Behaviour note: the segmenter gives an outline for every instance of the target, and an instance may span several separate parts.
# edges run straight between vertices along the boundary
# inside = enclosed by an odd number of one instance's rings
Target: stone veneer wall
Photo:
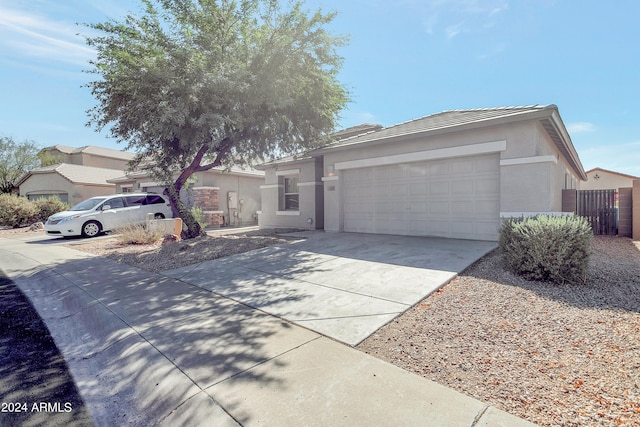
[[[209,227],[221,227],[223,220],[223,212],[219,208],[219,187],[196,187],[192,189],[194,206],[201,208],[203,212],[202,211],[203,220],[207,223]]]

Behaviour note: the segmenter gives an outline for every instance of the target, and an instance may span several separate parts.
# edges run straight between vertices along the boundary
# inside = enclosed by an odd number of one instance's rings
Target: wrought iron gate
[[[579,190],[577,193],[577,214],[586,218],[590,222],[594,234],[617,235],[618,223],[618,194],[616,190]]]

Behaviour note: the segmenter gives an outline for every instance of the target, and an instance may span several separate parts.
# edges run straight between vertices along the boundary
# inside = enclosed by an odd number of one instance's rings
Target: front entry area
[[[498,237],[500,202],[500,178],[499,153],[443,159],[411,163],[404,163],[343,170],[343,187],[344,231],[366,233],[423,236],[435,236],[452,238],[496,241]]]

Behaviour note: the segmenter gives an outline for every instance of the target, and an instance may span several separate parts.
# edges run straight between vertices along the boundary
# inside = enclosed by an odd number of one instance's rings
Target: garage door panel
[[[492,200],[478,200],[474,202],[474,211],[475,215],[479,218],[489,218],[493,219],[495,214],[495,213],[499,211],[499,202]]]
[[[410,165],[408,169],[408,177],[417,178],[423,178],[427,176],[428,176],[428,168],[423,167],[414,165]]]
[[[446,160],[439,160],[433,161],[428,163],[427,168],[428,166],[428,175],[434,177],[445,175],[448,175],[450,172],[450,163]]]
[[[474,233],[474,223],[471,221],[456,221],[451,223],[452,229],[452,237],[455,237],[469,235]]]
[[[466,180],[457,180],[452,182],[451,187],[451,192],[452,196],[472,196],[474,193],[474,182],[471,178]]]
[[[485,193],[496,194],[499,192],[499,187],[500,187],[498,179],[494,177],[488,178],[481,178],[474,179],[474,184],[476,188],[475,190],[476,194],[480,193],[487,194]]]
[[[475,205],[473,201],[465,200],[467,201],[455,201],[451,202],[451,212],[457,217],[466,217],[475,215],[474,207]]]
[[[391,165],[343,171],[342,179],[345,190],[343,202],[345,231],[408,235],[423,235],[488,240],[496,240],[499,223],[499,154],[488,155]]]
[[[429,194],[430,196],[447,195],[450,193],[450,183],[448,182],[434,182],[429,184]]]
[[[430,217],[441,217],[441,216],[445,217],[449,215],[451,210],[450,209],[450,203],[446,202],[434,203],[432,202],[427,204],[427,212]]]
[[[459,161],[451,163],[451,174],[456,175],[468,175],[474,173],[474,159],[469,158],[467,159],[459,159]]]
[[[422,182],[417,182],[419,183],[413,183],[409,184],[409,193],[411,196],[418,197],[426,197],[428,194],[428,189],[426,183]]]

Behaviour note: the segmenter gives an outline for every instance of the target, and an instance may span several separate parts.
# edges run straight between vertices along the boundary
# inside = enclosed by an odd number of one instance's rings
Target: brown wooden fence
[[[618,195],[617,190],[581,190],[577,191],[577,203],[576,214],[585,217],[590,224],[595,234],[614,235],[618,233],[618,209],[617,205]]]

